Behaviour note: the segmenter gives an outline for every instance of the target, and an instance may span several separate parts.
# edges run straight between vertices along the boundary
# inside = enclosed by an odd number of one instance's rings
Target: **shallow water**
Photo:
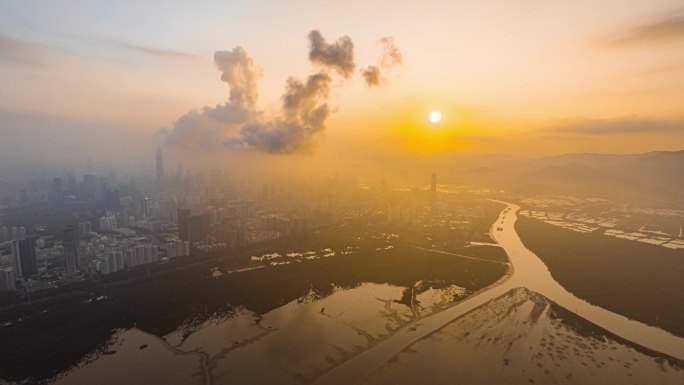
[[[310,382],[328,370],[370,346],[389,337],[398,330],[419,317],[429,315],[449,305],[453,298],[467,294],[464,289],[454,285],[444,289],[434,289],[425,284],[424,291],[417,295],[412,307],[399,303],[405,288],[386,284],[366,283],[351,289],[336,288],[332,295],[320,299],[313,292],[261,316],[244,309],[220,319],[211,320],[195,328],[193,332],[185,336],[181,330],[160,338],[137,329],[119,331],[108,349],[117,353],[102,355],[63,376],[56,383],[61,385],[84,384],[157,383],[161,380],[168,384],[276,383],[282,384]],[[103,373],[116,373],[116,376],[103,377]]]
[[[512,267],[511,272],[499,282],[458,303],[444,311],[418,321],[395,334],[389,339],[361,353],[317,379],[316,384],[349,384],[357,382],[373,369],[386,362],[410,344],[441,328],[454,319],[496,298],[517,287],[524,287],[541,294],[565,308],[619,336],[648,348],[684,360],[684,339],[675,336],[661,329],[649,326],[590,304],[574,296],[554,280],[545,264],[533,253],[524,246],[515,229],[519,206],[505,202],[506,206],[492,228],[492,234],[497,243],[504,248],[509,257]]]
[[[101,356],[60,378],[56,384],[79,384],[162,383],[173,384],[273,383],[284,384],[294,383],[347,384],[356,382],[373,369],[383,364],[412,343],[441,328],[453,320],[517,287],[525,287],[546,297],[592,322],[622,337],[652,349],[684,359],[684,340],[659,329],[639,323],[597,307],[577,298],[554,281],[544,263],[523,245],[514,228],[517,206],[508,204],[492,228],[492,234],[498,244],[506,250],[512,264],[512,270],[497,283],[449,307],[452,298],[469,294],[456,286],[443,289],[431,289],[428,283],[409,306],[399,303],[405,288],[391,285],[364,284],[349,290],[336,289],[329,297],[319,298],[313,293],[260,316],[244,309],[226,318],[209,321],[184,338],[180,331],[161,338],[134,329],[118,332],[113,348],[115,354]],[[117,373],[105,377],[103,373]]]

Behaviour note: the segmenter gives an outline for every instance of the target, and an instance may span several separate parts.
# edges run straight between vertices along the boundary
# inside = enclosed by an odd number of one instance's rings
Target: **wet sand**
[[[567,322],[564,318],[569,314],[544,297],[528,290],[520,288],[511,291],[450,323],[441,329],[410,345],[362,379],[362,384],[516,384],[584,384],[588,385],[619,384],[684,384],[684,371],[678,366],[622,343],[608,333],[592,334],[585,329],[595,330],[587,321]]]
[[[684,339],[678,338],[663,330],[640,323],[593,305],[574,296],[554,280],[544,263],[533,253],[526,249],[515,230],[516,213],[520,206],[501,201],[507,206],[492,227],[492,234],[497,243],[506,250],[512,265],[510,274],[489,288],[484,289],[470,297],[442,312],[423,319],[398,332],[391,338],[369,349],[338,366],[316,380],[315,384],[350,384],[359,382],[369,372],[388,361],[396,354],[412,343],[443,327],[453,320],[515,288],[524,287],[542,294],[553,301],[617,335],[653,350],[680,359],[684,358]]]

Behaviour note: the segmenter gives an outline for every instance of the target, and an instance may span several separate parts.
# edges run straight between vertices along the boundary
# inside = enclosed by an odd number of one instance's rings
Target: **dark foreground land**
[[[480,231],[458,237],[446,230],[404,229],[391,228],[373,221],[351,224],[318,232],[304,239],[279,240],[251,256],[277,252],[283,255],[291,251],[335,251],[335,256],[311,260],[295,258],[288,264],[273,266],[267,263],[263,268],[228,274],[234,261],[213,260],[147,277],[138,273],[134,279],[124,279],[125,284],[109,284],[91,287],[87,299],[80,296],[57,301],[45,301],[29,306],[15,307],[0,313],[0,324],[11,322],[11,326],[0,327],[0,378],[15,381],[44,382],[82,362],[85,357],[95,358],[109,349],[107,344],[115,330],[136,327],[161,337],[178,329],[190,334],[196,326],[209,319],[230,317],[236,307],[243,307],[258,314],[265,313],[312,292],[320,298],[332,294],[334,287],[353,288],[365,282],[384,283],[411,288],[419,281],[428,281],[434,289],[456,284],[472,292],[492,284],[506,273],[508,265],[500,261],[506,256],[488,246],[466,247],[466,239],[481,238],[487,226],[484,218]],[[485,219],[490,224],[494,222],[500,206],[490,206]],[[453,254],[440,253],[428,250],[439,237],[441,249]],[[451,234],[456,240],[450,245],[446,240]],[[211,273],[217,269],[224,273],[216,277]],[[407,291],[402,302],[411,300]],[[472,257],[463,258],[455,252]],[[272,261],[284,261],[284,257]]]
[[[674,250],[648,244],[610,237],[595,233],[584,234],[561,228],[536,220],[520,216],[516,224],[516,229],[526,247],[540,257],[548,267],[553,277],[562,285],[577,296],[606,309],[650,325],[657,326],[680,336],[684,336],[684,250]]]

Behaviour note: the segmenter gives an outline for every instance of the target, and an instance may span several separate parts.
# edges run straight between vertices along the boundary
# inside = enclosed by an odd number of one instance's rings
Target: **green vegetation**
[[[660,327],[680,336],[684,336],[684,263],[684,250],[674,250],[638,242],[605,236],[598,233],[584,234],[564,229],[536,220],[520,217],[516,224],[516,229],[526,247],[539,256],[549,268],[552,275],[560,284],[579,297],[604,308],[644,323]]]

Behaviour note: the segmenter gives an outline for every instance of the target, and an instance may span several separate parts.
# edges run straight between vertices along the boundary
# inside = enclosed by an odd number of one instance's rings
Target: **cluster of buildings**
[[[193,174],[179,166],[174,176],[165,172],[163,153],[158,149],[156,153],[156,174],[152,177],[123,177],[112,172],[107,175],[96,175],[89,171],[79,179],[71,175],[28,181],[20,191],[14,191],[7,207],[21,214],[14,218],[0,217],[0,250],[0,290],[20,288],[29,283],[35,287],[39,281],[64,282],[78,280],[88,275],[105,275],[142,265],[158,263],[175,258],[188,256],[192,253],[222,255],[249,244],[300,234],[362,212],[356,207],[357,201],[348,197],[338,199],[344,192],[337,180],[320,183],[280,180],[276,179],[263,186],[232,178],[220,171],[212,170],[208,177],[201,173]],[[26,218],[35,218],[44,215],[43,222],[22,221]],[[68,215],[56,215],[61,210]]]
[[[20,227],[14,226],[11,227],[3,226],[0,229],[0,242],[6,242],[14,240],[22,239],[26,238],[26,231],[25,227],[21,226]]]
[[[150,243],[138,244],[111,250],[100,255],[93,260],[94,270],[98,273],[104,275],[110,274],[128,268],[155,263],[159,262],[162,255],[166,255],[166,258],[174,258],[189,255],[189,244],[181,242],[181,246],[171,242],[172,248],[167,244],[163,245],[163,250],[167,253],[162,253],[160,249],[160,245]]]

